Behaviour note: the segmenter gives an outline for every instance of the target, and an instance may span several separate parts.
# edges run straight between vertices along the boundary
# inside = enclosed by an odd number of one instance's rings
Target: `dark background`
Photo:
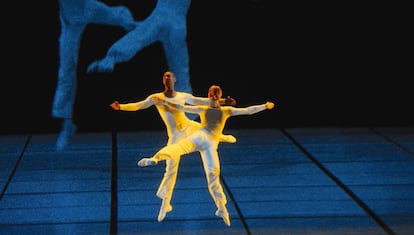
[[[190,56],[190,73],[194,96],[206,96],[208,87],[212,84],[218,84],[223,88],[224,94],[236,98],[240,107],[271,101],[276,103],[276,109],[251,116],[232,117],[227,123],[226,128],[305,127],[322,126],[413,126],[412,102],[414,97],[411,82],[413,75],[408,66],[412,64],[409,47],[411,26],[407,27],[408,17],[403,6],[348,2],[323,3],[247,0],[221,0],[199,1],[193,0],[188,15],[188,31],[187,40]],[[6,3],[4,12],[9,11],[12,16],[2,16],[3,31],[2,124],[2,133],[40,133],[57,132],[60,128],[60,121],[51,117],[50,111],[56,84],[58,65],[58,41],[60,29],[57,1],[29,1],[23,2]],[[79,131],[104,131],[116,129],[130,131],[160,129],[164,127],[154,107],[136,112],[114,112],[108,106],[112,101],[131,102],[143,99],[148,95],[163,90],[161,76],[167,67],[160,43],[152,45],[139,52],[130,62],[116,65],[114,72],[87,74],[86,69],[91,62],[104,56],[108,48],[126,32],[116,27],[90,24],[84,33],[81,46],[78,70],[78,86],[74,118]],[[107,0],[102,2],[112,5],[122,4],[128,6],[133,13],[136,20],[142,20],[151,13],[156,0]]]

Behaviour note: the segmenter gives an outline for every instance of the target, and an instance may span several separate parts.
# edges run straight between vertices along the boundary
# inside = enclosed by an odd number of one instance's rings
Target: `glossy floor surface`
[[[166,134],[162,131],[97,133],[76,133],[68,147],[63,152],[56,152],[54,146],[56,138],[55,134],[9,135],[0,136],[0,182],[2,188],[0,202],[0,234],[199,234],[387,234],[414,235],[414,127],[362,127],[352,128],[323,127],[317,128],[263,129],[237,129],[224,131],[237,137],[237,143],[221,143],[219,147],[222,184],[227,195],[231,226],[227,226],[215,213],[216,209],[208,190],[201,160],[198,153],[182,156],[177,181],[172,200],[173,209],[161,223],[157,221],[161,201],[155,194],[163,176],[165,163],[161,161],[157,166],[142,168],[136,166],[137,159],[150,156],[167,142]]]

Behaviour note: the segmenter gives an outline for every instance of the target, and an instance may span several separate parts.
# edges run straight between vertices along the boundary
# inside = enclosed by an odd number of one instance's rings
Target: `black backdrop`
[[[411,87],[412,71],[408,70],[410,53],[408,47],[409,30],[404,25],[407,21],[403,6],[395,6],[364,3],[337,2],[328,4],[295,2],[283,3],[267,0],[211,0],[207,1],[193,1],[188,14],[188,34],[187,41],[189,49],[191,81],[195,95],[205,96],[210,85],[217,84],[222,86],[224,94],[236,98],[240,107],[264,102],[270,100],[277,104],[276,109],[251,116],[233,117],[228,122],[226,128],[254,128],[320,126],[402,126],[413,125],[412,102],[414,97]],[[2,119],[2,133],[41,132],[58,132],[61,123],[50,115],[58,68],[58,41],[60,28],[56,1],[29,1],[9,3],[5,6],[14,16],[3,20],[3,63],[2,94],[3,98]],[[135,130],[164,129],[163,125],[154,108],[131,113],[111,111],[108,105],[113,100],[128,102],[141,100],[151,93],[162,90],[161,76],[166,67],[164,55],[160,44],[151,45],[140,52],[129,62],[117,65],[112,73],[86,74],[86,68],[93,60],[102,58],[111,44],[125,33],[121,28],[91,24],[84,33],[81,46],[78,70],[78,86],[74,118],[80,131]],[[129,7],[137,20],[142,20],[151,12],[156,0],[105,0],[108,5],[124,4]]]

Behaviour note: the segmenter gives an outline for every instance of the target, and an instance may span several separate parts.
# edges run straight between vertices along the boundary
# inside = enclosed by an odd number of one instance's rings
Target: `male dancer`
[[[164,91],[150,95],[144,100],[133,103],[121,104],[117,101],[113,102],[110,106],[115,110],[130,111],[135,111],[148,108],[154,105],[154,97],[162,97],[162,99],[181,104],[202,104],[206,105],[210,103],[209,98],[196,97],[188,93],[176,91],[174,87],[176,80],[175,74],[167,70],[163,75]],[[156,105],[156,107],[167,129],[168,140],[167,145],[173,144],[186,137],[200,128],[200,123],[189,119],[183,111],[165,106]],[[173,191],[176,181],[180,159],[179,157],[166,160],[166,166],[164,176],[160,184],[156,195],[163,200],[162,202],[157,221],[162,222],[168,212],[172,211],[171,200]],[[223,135],[220,133],[217,141],[227,142],[232,143],[236,142],[236,138],[231,135]],[[236,101],[232,98],[228,97],[225,99],[221,99],[220,102],[226,104],[235,105]]]

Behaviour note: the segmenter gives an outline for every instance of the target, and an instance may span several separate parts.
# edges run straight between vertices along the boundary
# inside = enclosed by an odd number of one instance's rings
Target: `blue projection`
[[[120,26],[128,32],[110,47],[105,57],[90,64],[87,69],[87,73],[100,72],[113,72],[115,64],[128,61],[144,48],[159,41],[162,45],[165,53],[168,69],[175,72],[177,78],[176,89],[185,92],[192,93],[189,75],[189,57],[186,39],[187,35],[187,14],[191,0],[159,0],[152,12],[147,18],[141,21],[135,21],[132,14],[126,6],[109,6],[96,0],[59,0],[61,30],[59,41],[59,57],[60,61],[58,73],[58,80],[52,107],[52,117],[63,119],[62,128],[56,141],[56,150],[60,151],[64,149],[76,131],[76,126],[73,120],[73,111],[76,94],[77,82],[77,69],[80,44],[83,32],[88,24],[93,23],[107,25]]]
[[[187,26],[186,19],[191,0],[158,0],[154,9],[150,15],[144,20],[137,23],[137,27],[133,30],[129,32],[110,47],[106,55],[103,59],[95,61],[88,66],[88,72],[110,72],[114,70],[115,64],[128,61],[144,48],[154,43],[159,42],[162,44],[168,67],[169,70],[174,72],[177,79],[175,88],[179,91],[192,93],[189,75],[189,58],[186,40],[187,36]]]

